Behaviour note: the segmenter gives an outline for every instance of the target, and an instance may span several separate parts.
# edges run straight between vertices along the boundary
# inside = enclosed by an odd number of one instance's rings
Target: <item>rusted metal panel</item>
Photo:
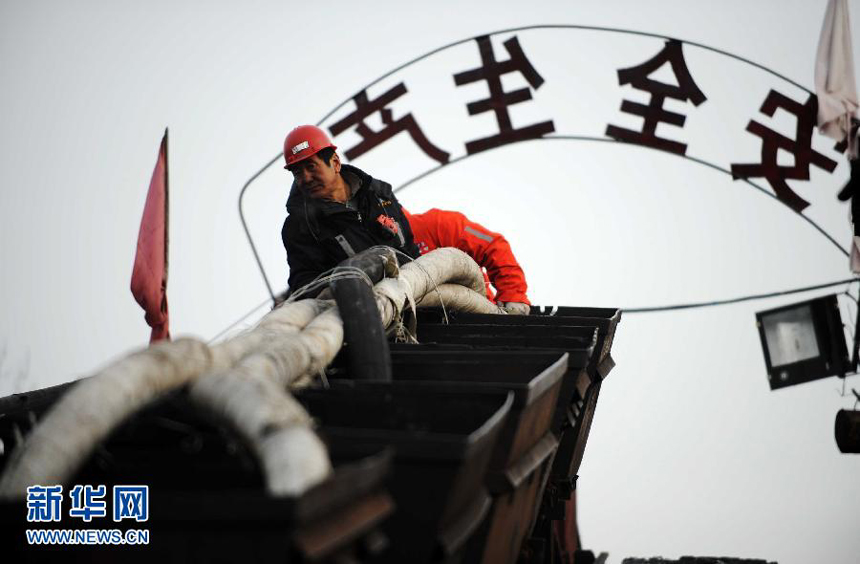
[[[518,560],[524,540],[530,532],[537,514],[538,502],[545,485],[557,443],[555,438],[550,432],[542,439],[514,465],[508,468],[504,474],[506,482],[506,491],[495,494],[492,508],[483,529],[473,538],[467,551],[466,559],[470,562],[480,562],[484,564],[513,564]]]

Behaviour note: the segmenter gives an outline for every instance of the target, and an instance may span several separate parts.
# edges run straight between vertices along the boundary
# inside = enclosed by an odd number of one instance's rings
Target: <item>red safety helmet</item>
[[[284,143],[284,155],[286,163],[285,168],[309,157],[328,147],[335,149],[337,148],[325,132],[318,127],[311,125],[302,125],[292,130],[287,136]]]

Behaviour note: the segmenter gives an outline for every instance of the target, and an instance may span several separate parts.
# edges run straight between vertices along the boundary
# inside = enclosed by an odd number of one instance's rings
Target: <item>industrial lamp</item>
[[[844,377],[857,363],[849,359],[843,327],[837,301],[837,294],[832,295],[756,313],[757,323],[767,368],[768,379],[771,390],[833,376]]]

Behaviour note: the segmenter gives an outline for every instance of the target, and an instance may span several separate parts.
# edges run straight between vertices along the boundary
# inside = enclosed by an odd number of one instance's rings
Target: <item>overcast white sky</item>
[[[380,3],[205,2],[3,2],[0,6],[0,290],[1,395],[79,378],[148,340],[149,330],[128,289],[140,217],[161,134],[170,127],[171,230],[169,294],[172,332],[210,338],[267,297],[241,228],[235,203],[242,184],[280,150],[285,133],[295,125],[316,121],[371,81],[413,57],[454,41],[501,29],[536,24],[572,24],[625,28],[692,41],[741,55],[812,89],[813,63],[825,1],[658,1]],[[579,483],[581,532],[587,548],[610,552],[610,564],[629,556],[725,555],[798,564],[812,562],[855,564],[860,556],[856,517],[860,501],[860,457],[839,454],[832,436],[836,410],[852,406],[836,378],[770,393],[755,325],[755,312],[826,292],[717,308],[624,317],[614,348],[617,367],[603,388]],[[846,256],[785,207],[729,176],[673,155],[618,144],[554,141],[512,145],[459,162],[400,192],[401,202],[415,212],[434,207],[460,209],[489,228],[505,233],[525,266],[534,303],[631,307],[727,298],[849,278]],[[530,101],[511,110],[515,125],[553,119],[558,134],[602,137],[608,123],[634,128],[639,121],[617,111],[622,99],[646,101],[648,97],[617,85],[616,69],[639,64],[661,50],[661,40],[583,31],[530,31],[517,34],[527,56],[546,81]],[[770,88],[803,101],[803,90],[739,62],[688,45],[684,51],[691,74],[709,100],[698,108],[670,101],[667,107],[689,116],[683,129],[661,126],[658,133],[689,144],[688,154],[727,169],[732,162],[756,162],[759,141],[743,129],[751,117],[787,134],[793,126],[788,115],[760,116],[757,109]],[[394,112],[413,112],[430,139],[458,157],[465,141],[494,133],[492,117],[466,115],[465,104],[486,95],[483,83],[455,89],[450,75],[479,65],[474,42],[437,54],[370,89],[371,98],[402,81],[410,88]],[[247,215],[269,276],[280,290],[288,276],[279,234],[289,176],[274,165],[248,190]],[[811,204],[806,213],[847,247],[850,235],[846,207],[834,198],[848,176],[830,141],[816,136],[814,147],[840,163],[833,175],[813,168],[810,181],[791,183]],[[433,165],[402,135],[354,163],[395,185]],[[854,38],[860,39],[860,5],[852,0]],[[526,86],[521,76],[504,77],[507,90]],[[336,140],[345,149],[356,142],[349,131]],[[505,57],[500,43],[514,34],[493,38],[497,57]]]

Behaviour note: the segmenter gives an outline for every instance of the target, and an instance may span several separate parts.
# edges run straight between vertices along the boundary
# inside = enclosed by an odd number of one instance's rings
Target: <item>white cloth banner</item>
[[[847,0],[829,0],[824,19],[816,58],[815,75],[815,83],[818,100],[818,126],[821,132],[839,141],[843,140],[850,130],[850,120],[858,108],[858,103]]]
[[[840,141],[848,137],[848,151],[850,158],[857,158],[857,141],[855,136],[850,136],[851,118],[855,116],[858,105],[848,7],[847,0],[829,0],[822,27],[815,65],[815,83],[818,102],[818,115],[817,124],[820,131],[826,135]],[[860,273],[860,237],[853,236],[849,268],[855,273]],[[854,218],[849,218],[853,225]]]

